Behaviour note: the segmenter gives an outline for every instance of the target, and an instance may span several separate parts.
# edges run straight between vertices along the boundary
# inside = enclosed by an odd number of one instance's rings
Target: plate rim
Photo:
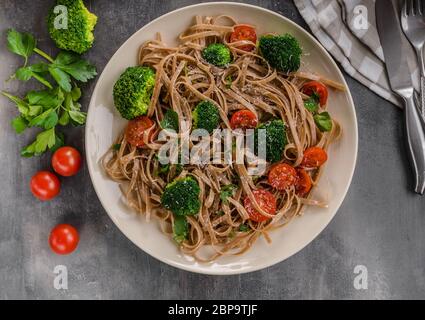
[[[91,94],[87,114],[86,124],[90,122],[91,116],[90,110],[94,104],[94,96],[97,91],[100,84],[105,76],[104,70],[108,67],[111,61],[124,46],[135,38],[137,34],[158,20],[181,11],[196,7],[226,5],[248,7],[273,15],[283,20],[302,33],[319,48],[319,49],[328,59],[342,80],[347,89],[346,92],[349,104],[353,114],[354,128],[354,160],[349,177],[348,182],[343,191],[341,199],[337,202],[335,211],[326,223],[313,234],[312,239],[295,250],[284,258],[275,258],[268,262],[259,264],[240,270],[229,269],[225,270],[221,269],[217,270],[213,268],[209,269],[201,269],[197,268],[192,265],[185,265],[168,258],[161,257],[152,250],[140,247],[136,242],[132,240],[120,226],[116,219],[105,204],[100,195],[93,178],[93,165],[91,157],[87,156],[89,131],[85,126],[84,142],[86,162],[91,182],[97,197],[106,213],[118,229],[123,233],[126,238],[138,248],[155,259],[179,269],[199,274],[214,275],[235,275],[253,272],[273,266],[288,259],[301,251],[317,239],[317,238],[330,223],[338,212],[342,204],[345,199],[352,182],[353,176],[357,165],[358,151],[358,124],[356,110],[351,91],[341,70],[331,55],[317,39],[307,30],[288,18],[278,13],[262,7],[255,5],[236,2],[215,1],[190,5],[178,8],[161,15],[147,23],[137,30],[124,41],[109,59],[97,80],[94,88]]]

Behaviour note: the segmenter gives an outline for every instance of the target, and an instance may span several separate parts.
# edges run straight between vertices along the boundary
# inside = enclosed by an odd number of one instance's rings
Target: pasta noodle
[[[229,42],[228,35],[238,24],[231,16],[196,17],[195,23],[179,36],[180,44],[174,47],[167,46],[158,34],[155,39],[141,44],[138,64],[152,67],[156,72],[156,81],[147,115],[159,123],[167,109],[175,110],[179,118],[192,122],[192,111],[200,100],[209,100],[219,107],[222,128],[231,129],[228,115],[237,110],[248,109],[259,118],[280,118],[287,126],[287,142],[281,162],[289,163],[295,167],[301,164],[304,152],[308,147],[316,146],[327,149],[330,143],[340,135],[340,126],[333,120],[332,131],[322,133],[317,127],[311,113],[305,109],[304,100],[308,97],[300,91],[307,80],[318,80],[329,86],[339,90],[345,90],[343,85],[306,71],[300,71],[287,74],[275,71],[256,50],[249,52],[239,49],[240,45],[256,45],[248,40]],[[227,254],[241,254],[247,251],[262,234],[270,242],[269,231],[285,226],[295,217],[300,215],[303,205],[325,205],[322,201],[310,199],[308,195],[300,196],[293,185],[285,191],[278,191],[271,187],[266,176],[255,177],[248,175],[246,164],[230,164],[184,165],[182,170],[178,170],[178,166],[172,165],[166,175],[158,175],[160,165],[156,154],[163,143],[154,139],[141,148],[137,148],[128,143],[123,133],[117,140],[118,149],[112,147],[102,160],[104,168],[110,177],[120,183],[128,205],[148,219],[155,217],[161,221],[161,230],[165,233],[172,233],[174,218],[173,214],[161,206],[161,196],[167,184],[177,178],[192,176],[200,186],[201,209],[198,215],[187,217],[189,232],[187,239],[180,243],[181,250],[201,261],[210,261]],[[202,50],[206,45],[217,42],[224,43],[230,48],[234,61],[224,69],[207,64],[202,57]],[[257,202],[252,191],[259,188],[266,189],[274,195],[277,201],[277,211],[275,215],[268,214]],[[260,222],[251,221],[243,202],[244,197],[249,198],[258,212],[271,219]],[[225,201],[220,200],[220,193],[225,185],[237,185],[234,194]],[[320,169],[311,169],[309,173],[315,186],[320,175]],[[200,250],[206,246],[214,250],[207,255]],[[247,225],[248,231],[240,231],[241,225]],[[153,129],[156,135],[160,129],[157,124]],[[327,106],[320,106],[323,112]],[[271,165],[267,164],[267,172]]]

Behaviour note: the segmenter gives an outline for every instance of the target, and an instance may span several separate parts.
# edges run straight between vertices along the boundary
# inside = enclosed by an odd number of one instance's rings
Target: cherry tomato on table
[[[239,110],[234,113],[233,114],[231,118],[230,122],[232,129],[243,128],[241,129],[246,129],[255,128],[257,125],[258,121],[256,115],[251,111],[247,109],[242,109],[244,110]]]
[[[230,42],[235,42],[243,40],[247,40],[256,43],[257,39],[257,37],[255,29],[249,26],[246,26],[242,25],[240,26],[236,26],[230,36]],[[253,50],[256,47],[253,45],[248,45],[242,45],[237,48],[248,52]]]
[[[46,171],[38,171],[31,179],[30,184],[30,188],[33,195],[39,199],[44,201],[49,200],[55,197],[59,193],[60,189],[60,182],[56,175],[50,172]]]
[[[327,154],[325,150],[319,147],[310,147],[304,151],[304,154],[303,159],[301,163],[301,167],[308,168],[315,168],[319,167],[324,164],[327,160]]]
[[[60,224],[55,227],[52,230],[49,237],[49,244],[51,248],[55,253],[63,255],[71,253],[75,250],[79,242],[79,236],[77,230],[72,226],[68,224]]]
[[[152,128],[149,133],[148,140],[149,141],[151,140],[154,132],[153,128],[154,123],[151,119],[146,116],[141,116],[131,120],[130,120],[127,126],[125,134],[126,140],[132,145],[138,147],[142,147],[144,144],[145,146],[144,137],[148,129]]]
[[[312,181],[310,176],[305,170],[301,168],[297,168],[297,180],[295,186],[296,191],[298,195],[303,196],[305,195],[311,190],[312,186]]]
[[[277,202],[275,196],[270,192],[264,189],[258,189],[253,191],[254,197],[260,208],[271,215],[275,215],[277,208]],[[244,200],[244,206],[249,215],[250,219],[256,222],[261,222],[269,220],[270,218],[263,215],[256,210],[251,200],[247,196]]]
[[[60,148],[56,150],[52,157],[51,163],[54,171],[62,176],[71,176],[77,173],[81,166],[81,156],[79,151],[72,147],[66,146]]]
[[[314,94],[318,95],[320,103],[322,106],[326,104],[328,96],[328,91],[325,85],[317,81],[311,81],[306,83],[305,83],[302,88],[302,92],[307,95],[310,96]]]
[[[281,163],[273,166],[270,171],[268,175],[268,181],[271,186],[277,190],[282,191],[287,189],[295,184],[297,179],[297,173],[295,169],[290,165],[285,163]]]

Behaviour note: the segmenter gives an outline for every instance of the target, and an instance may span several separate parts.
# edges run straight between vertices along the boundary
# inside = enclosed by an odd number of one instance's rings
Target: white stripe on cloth
[[[294,0],[295,5],[315,36],[330,53],[341,65],[348,74],[380,96],[396,105],[401,106],[400,100],[391,90],[386,72],[382,49],[376,27],[375,16],[375,0]],[[415,53],[406,39],[404,44],[407,54],[409,67],[415,88],[419,89],[419,73]],[[367,8],[367,29],[356,28],[358,17],[357,8]]]

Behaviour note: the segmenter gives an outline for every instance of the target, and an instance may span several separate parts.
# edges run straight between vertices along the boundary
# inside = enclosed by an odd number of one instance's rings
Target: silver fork
[[[425,31],[425,6],[424,4],[425,0],[406,0],[404,3],[401,15],[401,23],[403,31],[410,42],[415,49],[421,74],[420,85],[420,110],[423,117],[425,117],[425,72],[424,53]]]

